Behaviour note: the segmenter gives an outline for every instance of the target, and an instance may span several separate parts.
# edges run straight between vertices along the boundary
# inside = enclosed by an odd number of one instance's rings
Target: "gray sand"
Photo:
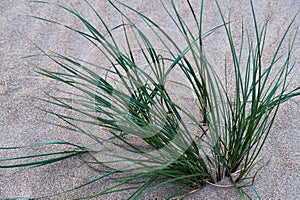
[[[56,8],[43,5],[30,3],[26,0],[0,0],[0,138],[0,147],[23,146],[46,141],[55,141],[60,140],[78,142],[82,139],[79,136],[42,121],[59,121],[37,109],[49,106],[33,97],[42,97],[44,92],[58,94],[57,88],[64,88],[57,83],[44,78],[35,73],[37,66],[52,69],[57,69],[50,61],[42,57],[37,57],[30,59],[21,59],[25,56],[39,53],[34,43],[46,50],[51,50],[85,59],[90,50],[89,45],[83,39],[64,29],[31,18],[26,15],[34,15],[46,17],[64,22],[74,27],[81,27],[80,23]],[[299,149],[300,145],[300,98],[296,98],[282,106],[269,138],[260,158],[265,162],[270,158],[270,163],[262,169],[257,178],[255,185],[256,189],[263,199],[277,199],[283,200],[300,199],[299,175],[300,167]],[[55,164],[33,169],[0,169],[0,198],[30,198],[43,196],[60,192],[64,189],[70,189],[79,185],[84,182],[84,178],[89,178],[98,175],[76,159],[70,159]],[[255,0],[254,3],[259,23],[265,20],[270,19],[266,48],[266,58],[273,53],[274,43],[278,42],[280,34],[300,7],[300,0],[267,0],[263,1]],[[162,9],[157,1],[122,0],[137,8],[156,20],[160,21],[162,26],[168,29],[174,29],[162,14]],[[248,1],[234,0],[223,0],[221,4],[224,10],[231,10],[231,19],[240,22],[242,16],[246,24],[250,24],[251,20],[250,9]],[[208,186],[203,189],[195,192],[187,199],[239,199],[233,188],[219,188]],[[204,45],[210,49],[209,56],[215,66],[221,66],[224,62],[224,55],[229,52],[228,45],[222,42],[216,43],[213,37],[225,37],[219,33],[207,40]],[[215,4],[208,0],[206,5],[204,21],[207,30],[219,24],[220,20]],[[108,7],[106,1],[96,1],[91,1],[112,25],[117,25],[120,21]],[[51,0],[51,2],[58,2],[66,4],[76,9],[81,13],[90,16],[90,20],[94,20],[87,6],[80,0]],[[74,198],[80,195],[89,194],[104,186],[102,182],[80,190],[69,193],[52,199],[65,198]],[[299,85],[300,71],[300,37],[297,37],[294,55],[298,63],[292,85]],[[0,158],[11,156],[18,156],[36,153],[37,148],[26,148],[18,151],[0,151]],[[119,194],[109,195],[98,199],[125,199],[129,192],[123,192]],[[146,196],[145,199],[161,199],[162,190],[158,190]],[[239,36],[240,26],[233,26],[233,33]],[[181,9],[185,16],[191,17],[185,7]],[[300,26],[300,16],[294,24]],[[50,147],[39,151],[51,151]]]

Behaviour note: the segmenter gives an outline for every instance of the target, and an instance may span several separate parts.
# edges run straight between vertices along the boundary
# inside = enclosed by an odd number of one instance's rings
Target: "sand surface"
[[[36,97],[42,97],[44,93],[59,94],[58,89],[65,89],[62,85],[40,76],[35,72],[37,67],[56,69],[55,65],[44,57],[38,57],[23,59],[22,57],[41,53],[34,44],[46,50],[50,50],[85,59],[91,51],[90,45],[77,35],[65,29],[31,18],[31,15],[51,18],[80,29],[82,25],[76,20],[55,7],[42,4],[32,3],[26,0],[0,0],[0,147],[21,146],[26,146],[40,142],[61,140],[75,142],[81,142],[80,136],[44,122],[49,121],[59,121],[38,109],[50,106],[45,103],[37,100]],[[271,162],[258,173],[255,187],[262,199],[276,199],[285,200],[300,199],[300,157],[299,153],[300,143],[300,98],[296,98],[282,106],[269,138],[260,158],[266,162],[269,158]],[[85,179],[98,175],[77,159],[73,158],[52,165],[31,169],[0,169],[0,198],[31,198],[49,195],[73,188],[83,183]],[[300,0],[254,0],[255,7],[259,24],[270,18],[265,51],[267,62],[274,50],[274,44],[278,43],[280,36],[294,15],[300,8]],[[239,35],[241,29],[238,25],[242,18],[251,28],[251,13],[248,1],[236,0],[220,0],[222,7],[226,14],[230,10],[232,20],[238,22],[233,28],[234,37]],[[166,29],[174,30],[175,28],[163,14],[163,9],[157,1],[122,0],[137,9],[156,20]],[[209,57],[215,66],[221,66],[229,50],[226,42],[222,42],[220,38],[224,38],[224,32],[217,32],[214,36],[208,38],[204,45],[209,49]],[[233,188],[224,189],[209,186],[190,195],[188,199],[239,199]],[[205,29],[207,30],[221,23],[215,4],[208,0],[205,5],[204,18]],[[90,0],[97,10],[109,21],[111,26],[119,24],[121,18],[116,16],[105,0],[98,1]],[[93,22],[97,23],[88,6],[81,0],[53,0],[49,2],[58,2],[75,9]],[[15,156],[27,155],[38,152],[45,152],[56,149],[56,147],[41,148],[32,147],[14,151],[0,150],[0,158]],[[90,194],[105,186],[102,181],[89,187],[68,193],[51,199],[70,199],[86,194]],[[300,34],[295,43],[294,57],[297,64],[292,85],[300,85]],[[144,197],[144,199],[162,199],[165,190],[160,189]],[[125,199],[130,192],[123,192],[118,194],[112,194],[98,199]],[[184,6],[181,10],[185,17],[190,18],[192,17]],[[300,26],[300,16],[295,20],[295,25]],[[188,102],[192,99],[188,98],[181,100]]]

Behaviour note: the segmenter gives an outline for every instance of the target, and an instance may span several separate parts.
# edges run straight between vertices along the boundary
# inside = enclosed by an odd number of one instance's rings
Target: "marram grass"
[[[223,23],[207,32],[203,32],[202,14],[205,7],[201,0],[199,13],[188,0],[185,1],[195,21],[186,21],[173,0],[160,2],[170,20],[175,26],[180,37],[173,37],[154,21],[142,13],[121,2],[115,1],[108,1],[113,9],[121,16],[122,22],[112,29],[97,10],[87,0],[86,2],[94,16],[102,26],[101,31],[77,12],[63,5],[53,4],[79,20],[86,29],[82,31],[52,20],[33,16],[38,19],[53,23],[81,36],[101,55],[103,65],[55,53],[48,53],[40,48],[43,54],[61,68],[62,72],[56,72],[45,69],[39,69],[39,73],[49,78],[65,84],[70,90],[64,91],[65,97],[49,96],[44,100],[53,106],[73,111],[76,115],[70,116],[64,113],[59,113],[45,109],[45,111],[58,117],[68,125],[58,125],[81,134],[97,145],[86,145],[63,142],[47,142],[37,145],[69,145],[72,150],[10,158],[0,160],[0,168],[7,168],[31,166],[41,166],[84,154],[91,154],[96,160],[84,162],[99,172],[99,176],[76,189],[111,178],[115,184],[110,185],[90,196],[77,198],[91,198],[128,189],[132,192],[128,199],[140,199],[144,194],[163,187],[170,186],[175,190],[164,199],[183,198],[192,191],[199,189],[208,184],[216,184],[227,176],[242,198],[251,198],[242,188],[252,186],[257,172],[250,173],[258,162],[257,159],[269,134],[281,104],[300,94],[299,88],[289,88],[289,77],[295,65],[292,58],[293,46],[297,35],[296,31],[290,41],[291,30],[295,17],[289,24],[282,36],[269,63],[263,63],[265,43],[268,23],[260,27],[256,20],[253,2],[250,0],[253,22],[253,38],[243,23],[240,44],[236,46],[231,30],[231,22],[225,18],[217,0],[214,2]],[[233,87],[227,88],[227,74],[224,80],[205,55],[203,39],[220,29],[225,30],[230,50],[232,63],[224,63],[224,71],[230,68],[233,72]],[[186,96],[194,98],[195,108],[196,113],[185,108],[171,93],[168,80],[174,70],[178,70],[183,78],[181,82],[174,81],[173,84],[186,88]],[[143,22],[147,30],[139,28],[128,15],[129,12]],[[122,43],[115,36],[115,30],[122,32]],[[96,165],[104,165],[109,167],[102,171]],[[288,47],[283,55],[283,46],[286,42]],[[191,29],[191,24],[196,24],[197,31]],[[30,158],[38,159],[33,162],[25,162]],[[20,160],[21,164],[7,163]],[[33,1],[37,3],[51,4],[43,1]],[[184,44],[178,46],[178,39]],[[115,179],[117,173],[120,177]]]

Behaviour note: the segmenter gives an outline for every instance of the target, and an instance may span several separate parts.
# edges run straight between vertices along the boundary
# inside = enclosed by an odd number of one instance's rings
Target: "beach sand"
[[[51,108],[47,103],[40,101],[35,97],[43,97],[44,93],[59,94],[58,88],[64,90],[65,86],[41,76],[36,73],[38,67],[56,70],[57,66],[47,58],[40,56],[24,59],[25,56],[41,54],[36,45],[45,50],[49,50],[84,59],[91,54],[90,44],[77,35],[61,27],[35,19],[29,16],[49,17],[51,19],[63,22],[73,27],[82,29],[80,22],[56,7],[43,4],[31,3],[26,0],[0,0],[0,143],[0,147],[23,146],[49,141],[67,141],[80,143],[82,139],[79,135],[47,123],[46,121],[59,122],[59,120],[43,112],[39,108]],[[263,163],[270,161],[258,174],[254,187],[263,199],[285,200],[300,199],[300,157],[299,153],[300,143],[300,98],[299,97],[282,105],[276,121],[260,157]],[[38,168],[29,168],[0,169],[0,199],[11,198],[36,198],[58,193],[79,186],[88,178],[96,177],[97,173],[86,166],[78,159],[73,158]],[[265,52],[266,63],[274,51],[274,48],[288,24],[300,7],[300,0],[253,0],[259,24],[269,19],[268,31]],[[241,30],[240,22],[242,18],[252,34],[251,23],[251,12],[249,2],[240,0],[219,1],[226,16],[230,9],[232,24],[233,36],[238,44]],[[230,51],[227,42],[222,42],[226,39],[223,31],[218,31],[204,41],[204,47],[208,48],[208,57],[214,66],[222,66]],[[159,22],[162,27],[176,32],[174,25],[163,14],[163,9],[157,1],[121,0],[137,9]],[[187,199],[203,199],[212,200],[219,199],[226,200],[239,199],[235,189],[212,186],[208,186],[191,194]],[[222,23],[214,1],[206,1],[204,12],[204,29],[208,30]],[[46,199],[69,199],[94,193],[109,183],[98,182],[87,187],[58,196],[43,198]],[[0,158],[28,155],[40,152],[48,152],[60,147],[49,146],[44,148],[31,147],[15,150],[0,150]],[[75,9],[93,22],[97,24],[95,17],[84,1],[78,0],[69,1],[65,0],[52,0],[48,2],[58,2]],[[120,17],[116,16],[105,0],[99,1],[90,1],[109,22],[110,26],[121,24]],[[298,36],[295,44],[294,57],[297,63],[294,78],[291,84],[299,86],[300,74],[300,36]],[[110,194],[97,199],[126,199],[131,192],[124,191],[117,194]],[[143,199],[162,199],[165,192],[163,188],[146,195]],[[192,19],[192,15],[186,7],[181,7],[182,16]],[[188,104],[192,101],[192,94],[189,98],[182,98],[180,102]],[[300,16],[295,20],[295,26],[300,26]],[[186,96],[178,91],[178,96]],[[255,197],[250,187],[249,193]],[[141,21],[137,20],[137,24],[141,25]],[[227,185],[226,181],[219,184]]]

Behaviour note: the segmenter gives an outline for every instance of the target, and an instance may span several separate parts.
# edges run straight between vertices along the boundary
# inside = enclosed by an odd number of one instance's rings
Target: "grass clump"
[[[250,173],[254,166],[269,134],[281,104],[300,94],[298,88],[289,88],[289,77],[295,65],[292,59],[292,52],[297,33],[295,33],[284,55],[280,53],[295,19],[289,24],[279,42],[269,63],[263,63],[267,26],[266,22],[260,29],[257,23],[253,4],[250,0],[252,10],[254,38],[252,38],[243,23],[241,43],[236,46],[231,29],[232,22],[226,20],[217,0],[215,3],[223,23],[207,32],[203,32],[203,18],[204,0],[200,4],[200,8],[197,12],[189,0],[185,1],[195,21],[189,22],[184,19],[174,1],[170,0],[162,5],[170,20],[176,26],[179,37],[174,38],[154,21],[139,11],[121,2],[109,1],[110,5],[121,15],[122,23],[111,29],[108,24],[87,0],[87,4],[103,28],[101,31],[77,12],[65,6],[54,4],[82,22],[86,31],[79,30],[49,19],[34,17],[66,28],[85,38],[101,56],[103,65],[86,60],[82,60],[59,54],[41,52],[64,70],[57,72],[41,69],[38,73],[67,85],[70,89],[63,98],[51,96],[46,101],[54,106],[70,110],[78,115],[73,116],[46,110],[66,122],[64,128],[81,133],[91,139],[96,146],[65,143],[58,144],[74,146],[73,151],[56,152],[45,155],[32,155],[40,161],[0,166],[5,167],[40,166],[83,154],[91,153],[96,161],[86,163],[96,169],[98,165],[107,165],[109,170],[99,171],[102,175],[82,186],[116,175],[121,174],[113,186],[109,186],[90,197],[131,189],[133,191],[129,199],[139,199],[146,193],[164,186],[172,186],[176,191],[165,198],[170,199],[209,184],[216,184],[227,176],[242,197],[248,196],[242,189],[253,184],[256,173]],[[231,54],[231,63],[224,64],[225,80],[206,57],[203,39],[220,29],[225,30]],[[194,97],[194,110],[187,109],[174,95],[170,82],[178,88],[186,88],[185,96]],[[140,19],[147,27],[147,31],[137,26],[129,16],[128,12]],[[227,76],[225,71],[230,68],[233,72],[233,87],[226,87]],[[182,81],[168,81],[176,70],[180,72]],[[117,40],[116,31],[121,32],[122,43]],[[0,161],[25,159],[33,156],[26,156],[21,158],[12,158]],[[197,30],[191,29],[191,23],[195,24]],[[48,159],[44,157],[53,155],[57,157]],[[178,40],[183,41],[183,47],[178,44]],[[83,126],[100,128],[83,128]],[[59,143],[44,143],[55,145]]]

